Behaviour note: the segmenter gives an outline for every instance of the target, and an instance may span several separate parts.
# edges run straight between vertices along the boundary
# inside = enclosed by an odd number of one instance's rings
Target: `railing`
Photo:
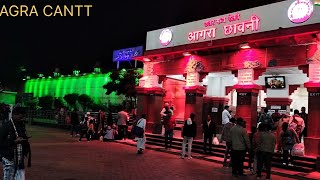
[[[27,120],[29,124],[37,124],[48,125],[65,127],[69,127],[70,123],[70,119],[71,111],[65,111],[63,112],[51,110],[28,110],[26,120]],[[115,124],[117,121],[117,113],[112,113],[112,120]],[[83,120],[86,112],[78,112],[79,118],[81,120]],[[98,112],[90,112],[90,116],[97,118],[98,116]],[[128,114],[130,115],[129,125],[133,123],[133,118],[132,114]],[[107,115],[106,113],[106,117],[107,119]]]

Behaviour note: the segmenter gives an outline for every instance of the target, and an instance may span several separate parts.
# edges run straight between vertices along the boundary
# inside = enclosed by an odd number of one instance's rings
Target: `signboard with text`
[[[313,0],[289,0],[267,5],[228,14],[206,19],[183,24],[179,25],[151,31],[147,33],[146,50],[151,50],[177,46],[208,41],[211,41],[238,36],[275,30],[295,27],[313,24],[320,23],[320,6],[315,6]],[[165,32],[170,32],[165,40],[166,44],[163,44],[162,37]]]
[[[113,51],[113,60],[114,62],[125,61],[129,61],[133,59],[135,57],[144,55],[143,54],[143,46],[137,46],[139,47],[135,47],[123,49]]]
[[[187,87],[194,86],[195,86],[199,85],[199,81],[200,77],[199,73],[195,72],[196,73],[187,73],[186,84]]]

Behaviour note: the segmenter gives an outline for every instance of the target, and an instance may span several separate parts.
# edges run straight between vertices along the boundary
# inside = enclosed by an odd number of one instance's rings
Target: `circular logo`
[[[311,16],[313,12],[314,6],[313,8],[313,3],[309,0],[297,0],[291,4],[288,10],[288,18],[294,23],[302,23],[308,20]]]
[[[161,45],[166,46],[171,42],[172,38],[173,34],[172,36],[172,31],[169,29],[164,29],[161,33],[159,37],[159,38]]]

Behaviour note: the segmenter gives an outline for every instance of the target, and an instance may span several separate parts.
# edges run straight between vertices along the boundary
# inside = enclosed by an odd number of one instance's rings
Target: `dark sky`
[[[1,36],[0,41],[0,82],[11,87],[16,82],[17,76],[17,69],[20,65],[24,65],[27,69],[29,73],[35,75],[40,72],[46,75],[51,75],[55,67],[60,67],[62,74],[71,74],[74,66],[78,64],[82,72],[90,72],[96,61],[100,61],[102,68],[116,67],[112,60],[112,50],[134,46],[145,45],[145,38],[148,31],[215,16],[233,12],[239,10],[266,4],[272,2],[269,0],[224,0],[222,1],[214,0],[109,0],[82,1],[80,0],[47,1],[43,0],[26,0],[25,2],[29,2],[35,4],[40,12],[44,4],[67,4],[92,4],[93,6],[90,17],[44,17],[41,12],[39,17],[0,17],[0,32]],[[14,4],[18,5],[23,3],[17,3],[7,0],[1,0],[0,5],[5,5]],[[128,62],[124,64],[128,66]]]

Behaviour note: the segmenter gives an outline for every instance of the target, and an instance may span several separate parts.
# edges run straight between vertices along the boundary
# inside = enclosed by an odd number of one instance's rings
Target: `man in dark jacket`
[[[74,135],[74,131],[76,134],[79,133],[79,122],[80,124],[79,119],[79,117],[76,109],[74,109],[71,114],[71,131],[70,135],[73,137]]]
[[[304,120],[305,126],[306,127],[307,127],[308,119],[308,114],[306,112],[306,108],[305,107],[301,107],[301,113],[298,115]],[[304,128],[303,132],[302,130],[302,134],[305,138],[307,135],[307,128]],[[301,141],[301,138],[300,139]]]
[[[250,144],[249,137],[244,127],[243,128],[244,122],[245,121],[241,118],[237,118],[237,122],[236,126],[232,127],[230,131],[231,142],[232,148],[231,159],[232,157],[232,175],[235,176],[244,176],[243,171],[243,165],[245,157],[246,151],[250,148]]]
[[[28,168],[31,164],[30,153],[30,145],[28,142],[28,137],[26,133],[25,125],[23,120],[26,113],[22,107],[17,107],[13,110],[12,119],[3,124],[0,130],[0,152],[4,169],[3,172],[4,177],[2,178],[5,180],[11,180],[15,178],[17,180],[25,180],[25,172],[24,157],[29,155]]]
[[[191,113],[189,118],[185,121],[182,132],[183,139],[182,150],[182,154],[181,158],[184,159],[185,155],[185,150],[187,142],[188,144],[188,159],[190,159],[192,158],[191,155],[192,144],[193,140],[196,136],[197,130],[197,126],[195,122],[195,114],[193,113]]]
[[[210,115],[208,115],[207,120],[202,122],[204,123],[202,125],[204,136],[204,153],[207,153],[206,148],[208,144],[208,140],[209,142],[209,152],[210,154],[212,150],[212,146],[213,136],[216,137],[216,126],[212,119]]]

